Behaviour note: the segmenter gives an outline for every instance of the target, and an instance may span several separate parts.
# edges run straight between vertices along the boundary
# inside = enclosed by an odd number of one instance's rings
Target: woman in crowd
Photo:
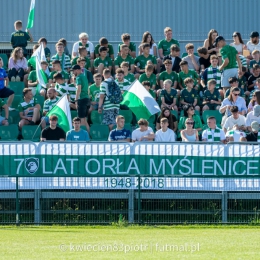
[[[153,39],[153,38],[150,32],[149,31],[145,31],[147,32],[144,32],[142,39],[142,41],[139,47],[139,55],[142,55],[143,53],[142,46],[144,43],[148,43],[150,46],[150,55],[155,55],[153,56],[157,57],[157,46]]]
[[[13,51],[9,60],[8,67],[9,70],[8,75],[9,80],[14,81],[23,81],[24,77],[28,70],[28,66],[27,61],[23,54],[23,49],[20,47],[16,47]]]
[[[182,131],[181,132],[181,137],[183,142],[190,142],[199,141],[198,132],[196,129],[193,129],[194,122],[193,119],[189,118],[188,117],[185,121],[185,124],[186,128]]]
[[[163,107],[161,111],[161,113],[159,117],[157,118],[156,125],[156,130],[159,130],[161,128],[160,123],[161,118],[167,118],[169,123],[168,129],[169,128],[175,132],[177,131],[177,121],[176,117],[172,114],[171,115],[171,110],[167,107]]]
[[[204,41],[204,46],[202,47],[204,47],[209,51],[207,52],[211,55],[219,53],[218,52],[218,48],[214,47],[214,45],[213,45],[215,40],[218,35],[218,33],[215,29],[211,29],[208,34],[208,38]]]
[[[243,41],[240,33],[238,32],[234,32],[232,36],[233,40],[233,42],[229,45],[232,46],[235,48],[236,48],[236,49],[238,53],[239,54],[243,55],[243,49],[247,49],[247,48]]]
[[[187,118],[191,119],[192,122],[193,120],[193,128],[197,130],[198,132],[202,130],[202,123],[200,117],[201,116],[196,115],[195,112],[194,107],[191,105],[185,105],[183,108],[184,112],[184,116],[181,117],[179,121],[178,128],[180,130],[182,130],[186,128],[186,127],[185,123]]]

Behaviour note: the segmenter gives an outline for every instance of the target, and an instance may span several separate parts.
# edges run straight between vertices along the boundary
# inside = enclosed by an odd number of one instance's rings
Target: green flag
[[[27,29],[31,29],[33,27],[34,19],[35,2],[35,0],[31,0],[30,10],[29,12],[27,25]]]

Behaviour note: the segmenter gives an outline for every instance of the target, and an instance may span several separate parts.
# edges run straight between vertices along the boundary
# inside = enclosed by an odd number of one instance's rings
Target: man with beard
[[[259,33],[255,31],[251,33],[250,37],[250,41],[248,41],[246,45],[248,50],[250,51],[250,56],[248,56],[245,58],[252,59],[253,59],[252,54],[252,53],[254,50],[258,50],[260,51],[259,34]]]

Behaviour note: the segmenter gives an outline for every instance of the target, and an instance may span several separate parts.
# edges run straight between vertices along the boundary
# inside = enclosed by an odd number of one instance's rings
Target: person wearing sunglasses
[[[229,45],[232,46],[237,50],[238,54],[243,54],[243,50],[246,50],[247,48],[247,47],[244,43],[242,39],[241,34],[238,32],[234,32],[232,36],[233,42]]]
[[[232,115],[231,114],[230,110],[231,106],[237,106],[238,108],[239,114],[244,115],[247,113],[247,109],[245,99],[239,96],[240,94],[240,90],[238,87],[234,87],[233,89],[232,87],[228,97],[224,99],[219,110],[220,113],[227,113],[228,116]]]
[[[238,78],[234,77],[230,77],[232,78],[229,78],[229,81],[228,79],[231,89],[237,87],[235,88],[239,88],[240,92],[240,96],[244,98],[245,100],[245,94],[247,94],[243,91],[245,90],[239,87],[239,82]],[[228,97],[230,93],[230,89],[228,89],[225,94],[225,98],[227,98]],[[250,95],[250,91],[249,94],[247,95]]]
[[[196,129],[193,129],[194,121],[192,119],[188,118],[185,120],[185,124],[186,128],[181,132],[181,137],[183,142],[192,142],[199,141],[198,132]]]

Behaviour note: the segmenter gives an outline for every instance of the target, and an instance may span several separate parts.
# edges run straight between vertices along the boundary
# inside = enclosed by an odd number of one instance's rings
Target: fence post
[[[36,225],[40,225],[41,221],[41,207],[40,203],[41,195],[41,190],[37,189],[35,190],[34,191],[34,224]]]
[[[130,223],[134,223],[134,191],[133,189],[129,189],[128,192],[128,222]]]
[[[222,191],[222,223],[227,223],[227,207],[228,199],[228,195],[227,191]]]
[[[19,210],[20,206],[19,195],[19,182],[18,184],[19,180],[19,177],[16,177],[16,225],[19,226],[20,224],[20,215]]]
[[[141,223],[142,219],[141,218],[141,178],[142,177],[138,176],[138,223]]]

